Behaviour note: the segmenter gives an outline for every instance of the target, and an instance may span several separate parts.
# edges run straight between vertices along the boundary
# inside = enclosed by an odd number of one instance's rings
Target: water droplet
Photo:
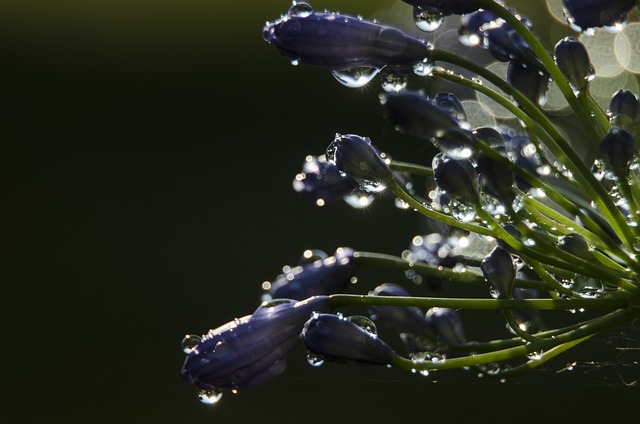
[[[423,8],[419,6],[414,6],[414,22],[419,29],[426,32],[432,32],[437,30],[442,24],[444,20],[444,13],[437,9]]]
[[[324,359],[318,355],[308,350],[307,355],[307,360],[308,364],[314,367],[318,367],[322,365],[324,363]]]
[[[190,354],[201,341],[201,337],[197,335],[186,335],[183,339],[181,343],[182,350],[187,354]]]
[[[298,2],[294,1],[292,5],[288,11],[288,15],[292,17],[298,17],[302,18],[307,17],[314,13],[314,11],[311,5],[305,2]]]
[[[408,75],[404,74],[400,74],[393,72],[387,72],[383,75],[383,79],[381,85],[384,91],[389,92],[398,92],[402,90],[407,86],[408,82]]]
[[[292,58],[290,61],[290,62],[292,66],[296,66],[300,64],[299,59],[295,58]]]
[[[357,315],[346,318],[351,322],[355,324],[364,330],[368,333],[373,335],[377,335],[377,330],[376,326],[371,319],[368,318],[368,317]]]
[[[198,397],[199,401],[205,404],[212,405],[217,403],[222,398],[222,393],[217,391],[213,389],[203,389],[198,392]]]
[[[341,70],[335,70],[331,72],[334,78],[343,85],[350,88],[358,88],[362,87],[371,81],[380,71],[379,68],[359,66]]]
[[[356,209],[362,209],[367,207],[372,204],[375,197],[369,194],[361,192],[355,192],[345,196],[343,199],[347,204]]]
[[[426,58],[421,61],[413,65],[413,71],[417,76],[428,76],[433,70],[433,65]]]
[[[529,353],[525,356],[531,360],[541,360],[543,356],[543,352],[541,351],[536,351]]]

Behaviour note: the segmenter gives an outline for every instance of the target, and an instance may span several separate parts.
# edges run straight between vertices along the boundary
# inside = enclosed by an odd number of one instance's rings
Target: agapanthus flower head
[[[611,127],[600,143],[599,150],[599,155],[604,164],[606,170],[612,173],[618,178],[626,178],[629,173],[629,168],[635,149],[635,141],[633,136],[627,131],[617,127]]]
[[[513,258],[509,252],[497,245],[483,260],[480,267],[485,278],[491,286],[492,294],[496,297],[502,299],[507,299],[512,297],[512,292],[514,285],[516,274],[516,269]]]
[[[424,312],[419,307],[387,306],[373,305],[368,308],[370,315],[375,322],[392,330],[398,334],[409,334],[416,337],[420,337],[429,339],[433,337],[429,326],[425,318]],[[412,297],[410,293],[400,285],[391,283],[384,283],[376,287],[368,294],[376,296],[391,296]]]
[[[451,308],[433,307],[428,310],[425,315],[425,319],[427,320],[432,331],[440,342],[444,343],[446,345],[456,345],[464,343],[466,340],[465,332],[461,318],[458,312]]]
[[[324,360],[346,363],[370,364],[389,365],[395,353],[384,341],[378,338],[374,324],[368,318],[359,316],[348,318],[338,314],[316,313],[305,323],[300,338],[310,352]]]
[[[585,90],[588,86],[589,82],[595,77],[595,70],[591,62],[588,51],[582,42],[573,37],[566,37],[556,43],[554,50],[554,60],[574,91],[577,92]]]
[[[441,11],[443,14],[448,15],[456,14],[460,15],[470,13],[478,10],[481,6],[479,0],[402,0],[406,3],[415,7],[436,9]]]
[[[328,146],[326,155],[329,162],[335,164],[340,171],[353,178],[360,183],[361,188],[371,191],[379,191],[385,188],[388,183],[393,180],[394,175],[391,169],[385,160],[385,155],[380,152],[371,142],[369,138],[351,134],[344,135],[340,134],[336,134],[333,142]]]
[[[299,266],[288,267],[268,285],[267,293],[270,298],[275,299],[284,298],[288,299],[301,300],[318,295],[327,295],[343,292],[350,283],[355,279],[358,269],[353,257],[354,249],[342,247],[337,249],[332,256]]]
[[[591,29],[599,27],[612,28],[622,24],[626,22],[629,12],[633,9],[636,4],[636,0],[563,0],[563,7],[569,24],[577,31],[586,32]]]
[[[184,381],[202,389],[235,389],[254,386],[267,382],[285,370],[286,364],[286,357],[291,350],[299,344],[299,336],[304,324],[315,311],[326,312],[330,311],[329,298],[324,295],[298,302],[293,300],[282,299],[265,302],[250,315],[239,318],[210,331],[194,346],[190,349],[182,368],[181,374]]]
[[[608,111],[612,125],[626,130],[632,134],[634,133],[638,122],[640,119],[640,102],[636,94],[627,89],[619,89],[614,93],[610,99],[608,107]]]
[[[381,69],[385,67],[400,68],[412,71],[413,67],[425,59],[428,47],[424,41],[407,34],[395,28],[353,16],[337,13],[316,11],[306,2],[295,2],[287,13],[272,23],[267,23],[263,30],[263,38],[295,63],[303,63],[327,68],[335,72],[347,71],[359,68],[371,68],[371,78]],[[347,74],[334,74],[343,84],[351,86],[360,86],[358,79]],[[360,77],[364,84],[370,80],[364,72]]]
[[[480,198],[477,185],[477,173],[472,163],[467,159],[455,159],[451,158],[446,155],[439,153],[434,157],[432,166],[434,175],[434,179],[438,187],[449,196],[465,204],[475,205],[480,203]]]
[[[302,171],[293,179],[293,186],[294,190],[309,196],[318,204],[323,204],[345,199],[345,197],[350,195],[359,188],[359,184],[352,178],[340,172],[336,165],[329,163],[324,155],[317,156],[313,155],[308,155],[305,160]]]
[[[540,107],[546,103],[546,94],[549,88],[549,75],[544,69],[532,64],[518,60],[510,60],[507,69],[507,80],[513,87],[519,91],[532,102]]]

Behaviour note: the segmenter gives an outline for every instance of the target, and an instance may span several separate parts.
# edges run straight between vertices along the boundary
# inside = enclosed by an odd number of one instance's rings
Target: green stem
[[[429,167],[427,167],[411,163],[403,162],[396,161],[392,160],[389,165],[392,169],[401,172],[406,172],[411,174],[433,178],[433,170]]]
[[[540,340],[539,338],[530,334],[522,329],[519,324],[516,320],[512,310],[508,309],[503,309],[502,312],[509,326],[515,334],[528,342],[535,342]]]
[[[640,315],[640,311],[633,309],[620,309],[607,314],[575,329],[551,338],[547,338],[528,344],[480,354],[472,354],[468,356],[449,358],[437,361],[415,361],[397,355],[391,360],[391,365],[400,369],[409,370],[439,370],[459,368],[504,361],[542,352],[563,344],[594,335],[600,332],[627,322]]]

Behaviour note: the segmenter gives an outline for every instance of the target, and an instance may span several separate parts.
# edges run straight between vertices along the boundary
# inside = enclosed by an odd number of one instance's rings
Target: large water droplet
[[[400,74],[395,72],[388,72],[384,73],[381,85],[384,91],[389,92],[398,92],[402,90],[407,86],[408,82],[408,75],[404,74]]]
[[[318,367],[322,365],[324,363],[324,359],[318,355],[308,350],[307,355],[307,360],[308,364],[314,367]]]
[[[201,341],[201,337],[197,335],[186,335],[183,339],[181,343],[182,350],[187,354],[190,354]]]
[[[334,78],[343,85],[350,88],[358,88],[362,87],[368,83],[381,71],[377,68],[371,67],[359,66],[341,70],[335,70],[331,72]]]
[[[433,66],[426,58],[421,61],[413,65],[413,71],[416,75],[421,76],[426,76],[430,74],[433,70]]]
[[[213,389],[203,389],[198,392],[198,397],[199,401],[205,404],[212,405],[218,402],[222,398],[222,393],[217,391]]]
[[[299,17],[303,18],[309,16],[315,12],[311,5],[305,2],[300,2],[294,1],[292,5],[288,11],[288,15],[292,17]]]
[[[437,9],[422,8],[418,6],[414,6],[414,21],[417,27],[421,30],[427,32],[432,32],[437,30],[442,24],[444,20],[444,13]]]
[[[364,330],[368,333],[373,335],[377,335],[377,330],[376,326],[371,319],[368,318],[368,317],[357,315],[346,318],[351,322],[355,324]]]

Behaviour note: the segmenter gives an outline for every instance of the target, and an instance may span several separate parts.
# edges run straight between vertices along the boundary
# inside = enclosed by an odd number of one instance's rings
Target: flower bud
[[[599,150],[600,158],[604,163],[606,168],[614,174],[618,178],[627,178],[629,171],[629,166],[633,157],[635,146],[635,142],[633,136],[628,132],[617,127],[612,127],[601,141]]]
[[[636,3],[636,0],[563,0],[563,7],[567,16],[568,22],[574,29],[584,32],[590,29],[598,27],[612,27],[626,21],[628,13],[632,10]]]
[[[456,121],[462,125],[468,125],[468,118],[464,107],[462,103],[454,93],[446,92],[438,92],[433,98],[432,102],[441,109],[448,112],[453,116]]]
[[[425,315],[425,319],[427,320],[432,331],[440,341],[448,345],[455,345],[465,343],[466,339],[462,322],[459,315],[454,309],[437,307],[434,307],[429,309]]]
[[[494,197],[501,202],[509,207],[511,206],[515,198],[515,194],[513,190],[514,178],[514,172],[506,167],[503,163],[490,157],[484,153],[479,153],[476,159],[476,169],[478,173],[480,189],[484,192]],[[502,154],[506,158],[507,156],[505,146],[496,146],[494,149]]]
[[[516,274],[515,264],[511,255],[508,251],[498,246],[496,246],[489,255],[484,258],[480,267],[485,278],[491,286],[493,295],[498,298],[503,299],[507,299],[512,297],[512,291],[514,286]]]
[[[304,324],[314,311],[325,312],[330,310],[329,298],[325,296],[318,296],[299,302],[291,300],[281,300],[265,302],[252,314],[234,320],[208,332],[188,353],[181,372],[183,380],[202,389],[234,389],[253,386],[264,383],[284,371],[286,364],[286,356],[299,342],[299,335]]]
[[[501,226],[506,232],[517,240],[521,240],[522,236],[520,232],[514,224],[509,222],[501,225]],[[513,250],[510,245],[509,245],[501,239],[497,239],[498,246],[512,254],[516,254]]]
[[[453,268],[458,262],[458,257],[454,250],[457,246],[458,237],[444,237],[439,233],[433,233],[426,235],[413,237],[408,252],[402,254],[409,262],[424,263],[432,266],[449,268]],[[413,269],[405,270],[405,275],[415,283],[419,285],[423,283],[432,288],[439,288],[447,279],[436,276],[416,273]]]
[[[324,67],[334,70],[343,70],[356,67],[370,67],[380,69],[386,66],[412,69],[415,64],[420,62],[427,56],[427,45],[424,41],[404,33],[398,29],[344,14],[314,11],[308,3],[296,2],[287,13],[273,23],[267,23],[263,30],[263,38],[286,56],[297,62]]]
[[[341,200],[359,188],[359,184],[352,178],[347,175],[341,174],[336,165],[328,162],[324,155],[320,156],[314,156],[310,155],[306,157],[302,172],[298,173],[293,182],[293,187],[295,191],[305,194],[321,204]]]
[[[596,75],[587,50],[583,43],[572,37],[566,37],[555,44],[554,55],[555,61],[561,71],[574,91],[582,91],[586,89],[590,80]]]
[[[340,171],[350,176],[360,183],[361,187],[373,191],[379,191],[383,189],[387,183],[393,179],[393,173],[389,166],[381,156],[380,152],[373,146],[369,138],[351,134],[346,135],[336,134],[334,141],[328,146],[326,156],[330,163],[334,163]]]
[[[537,66],[522,62],[518,60],[510,60],[507,69],[507,80],[515,89],[519,91],[532,102],[541,107],[546,101],[546,93],[549,87],[549,77],[548,73]]]
[[[271,284],[267,292],[271,299],[287,299],[302,300],[315,295],[327,295],[343,292],[355,276],[357,272],[357,267],[353,258],[354,250],[349,248],[338,248],[334,255],[303,266],[296,266],[277,276]]]
[[[433,167],[434,179],[438,187],[450,197],[466,204],[480,204],[480,199],[476,182],[477,176],[476,171],[470,161],[466,159],[453,159],[441,154],[437,154],[433,160]]]
[[[565,235],[558,238],[558,242],[557,244],[558,248],[575,256],[589,261],[593,260],[592,252],[590,247],[584,238],[580,235],[576,233],[572,233]]]
[[[420,308],[416,307],[373,305],[368,308],[370,314],[375,321],[391,329],[398,334],[407,333],[417,337],[432,338],[432,334],[424,314]],[[409,297],[412,295],[402,287],[396,284],[389,283],[385,283],[376,287],[370,294],[374,296],[396,296]]]
[[[637,96],[631,91],[624,89],[618,89],[610,99],[608,110],[611,118],[611,124],[628,131],[633,134],[636,126],[640,118],[640,102]]]
[[[458,35],[460,40],[464,45],[471,46],[476,46],[480,44],[485,45],[485,27],[498,19],[498,16],[492,12],[485,10],[478,10],[468,14],[461,15],[458,30]]]
[[[403,0],[404,2],[413,6],[436,9],[440,10],[446,15],[450,15],[455,14],[460,15],[470,13],[478,10],[481,6],[479,0]]]
[[[530,47],[522,37],[508,24],[501,20],[495,22],[484,29],[484,47],[488,49],[490,54],[499,61],[504,62],[515,60],[521,63],[525,63],[531,66],[536,66],[540,69],[540,63]]]
[[[416,137],[434,142],[436,138],[451,130],[460,129],[460,124],[450,109],[441,107],[422,93],[416,91],[402,90],[403,91],[386,93],[381,96],[381,103],[383,111],[383,116],[387,119],[401,132]]]
[[[315,313],[304,325],[300,338],[308,350],[326,360],[335,362],[388,365],[394,356],[393,350],[373,332],[366,329],[357,324],[364,319],[353,317],[348,318],[338,315],[323,313]],[[371,326],[367,326],[372,330]]]

